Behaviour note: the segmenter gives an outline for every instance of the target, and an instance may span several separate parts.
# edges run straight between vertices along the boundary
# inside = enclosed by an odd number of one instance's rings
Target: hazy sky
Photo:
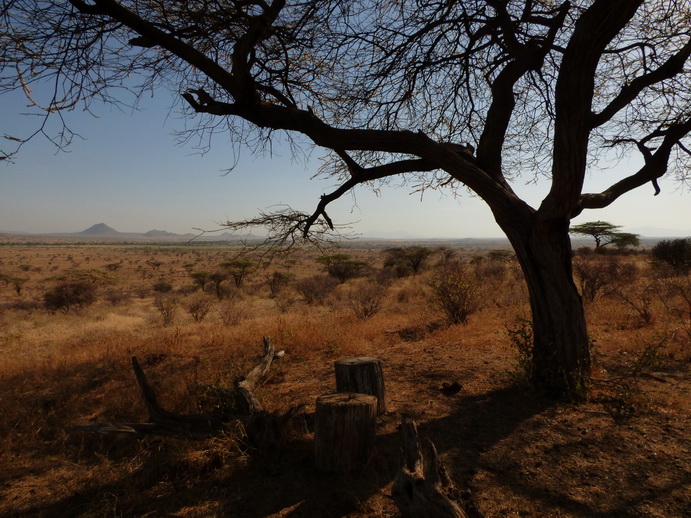
[[[314,150],[308,162],[296,163],[284,147],[277,148],[273,157],[255,157],[246,149],[231,174],[222,173],[233,163],[234,155],[226,140],[218,135],[210,152],[201,156],[192,145],[178,146],[173,132],[184,127],[183,121],[166,109],[170,99],[163,98],[142,103],[140,111],[123,113],[108,106],[95,106],[96,117],[76,111],[64,114],[71,128],[80,134],[66,152],[59,152],[41,136],[24,146],[14,163],[0,163],[0,231],[21,231],[33,233],[77,232],[101,221],[121,232],[144,232],[155,229],[179,233],[193,232],[195,228],[215,229],[221,221],[249,218],[278,204],[286,204],[297,210],[312,212],[321,194],[331,191],[335,183],[328,179],[309,180],[319,168],[319,150]],[[455,198],[428,191],[422,200],[407,187],[389,186],[381,190],[378,197],[364,186],[334,203],[328,211],[334,222],[354,222],[353,231],[367,236],[420,237],[494,237],[503,236],[483,201],[469,195]],[[652,186],[646,186],[620,199],[611,208],[583,213],[574,223],[604,219],[645,236],[691,236],[691,193],[682,193],[671,180],[662,180],[662,194],[654,198]],[[40,122],[34,117],[21,116],[27,101],[19,95],[0,96],[0,135],[27,136]],[[519,181],[514,186],[535,207],[548,189],[546,181],[536,186]],[[617,175],[617,171],[591,172],[587,191],[601,190]]]

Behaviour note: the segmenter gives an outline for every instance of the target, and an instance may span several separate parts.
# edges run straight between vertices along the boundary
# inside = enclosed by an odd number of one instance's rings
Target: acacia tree
[[[621,226],[602,221],[594,221],[572,226],[570,230],[571,233],[591,237],[595,240],[596,245],[596,249],[612,244],[618,247],[622,248],[626,246],[637,246],[640,242],[638,234],[622,232],[617,231]]]
[[[569,221],[584,210],[606,207],[631,190],[651,182],[658,193],[657,178],[689,166],[688,132],[691,128],[691,80],[687,63],[691,49],[689,3],[681,0],[367,0],[202,0],[183,2],[151,0],[2,0],[0,15],[1,88],[23,90],[30,98],[33,84],[51,81],[51,95],[44,107],[48,116],[94,100],[119,102],[119,88],[142,94],[162,86],[179,93],[185,109],[201,130],[226,129],[237,141],[263,144],[280,130],[289,135],[301,135],[332,157],[326,170],[341,180],[340,186],[322,197],[313,213],[284,212],[260,217],[291,242],[333,226],[326,206],[357,186],[405,177],[418,189],[469,189],[485,201],[510,241],[525,275],[531,301],[534,334],[533,383],[552,394],[573,396],[583,393],[590,375],[589,345],[581,299],[572,278]],[[627,159],[637,154],[641,165],[600,193],[583,193],[585,172],[598,158]],[[512,189],[511,180],[520,173],[544,176],[551,188],[539,207],[530,206]],[[71,135],[66,129],[55,140],[62,145]]]

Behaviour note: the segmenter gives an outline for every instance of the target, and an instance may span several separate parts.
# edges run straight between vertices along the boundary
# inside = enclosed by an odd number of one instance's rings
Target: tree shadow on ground
[[[248,476],[249,471],[256,470],[258,466],[252,466],[229,482],[235,493],[244,495],[242,501],[234,501],[233,510],[228,516],[259,518],[279,513],[292,518],[315,517],[334,518],[355,514],[374,514],[376,510],[367,508],[367,502],[373,495],[380,494],[391,507],[390,495],[383,489],[392,482],[401,464],[401,440],[395,425],[400,419],[400,415],[390,414],[381,418],[384,428],[392,431],[377,434],[376,452],[362,473],[342,475],[319,472],[314,466],[311,441],[290,444],[282,463],[281,470],[286,471],[257,484],[257,476]],[[419,431],[433,440],[441,454],[452,449],[463,448],[461,472],[472,472],[478,468],[481,453],[506,437],[522,422],[552,405],[551,401],[540,398],[531,393],[504,388],[481,396],[458,397],[458,411],[446,417],[421,423]]]
[[[346,516],[389,516],[395,513],[389,487],[400,466],[401,441],[396,428],[401,414],[391,413],[381,417],[375,453],[362,473],[344,475],[319,472],[314,466],[313,443],[308,430],[300,438],[286,444],[282,457],[276,465],[260,452],[222,458],[209,451],[201,461],[190,461],[187,457],[209,447],[209,443],[180,439],[99,438],[93,445],[94,455],[105,454],[114,462],[126,462],[128,453],[147,451],[129,477],[93,482],[76,492],[65,489],[65,495],[48,504],[34,503],[22,509],[21,516],[67,516],[92,515],[98,506],[124,516],[162,515],[169,516],[218,516],[244,518],[261,518],[273,515],[294,518],[338,518]],[[488,494],[482,484],[491,483],[498,491],[517,496],[516,501],[503,497],[504,505],[516,505],[490,515],[521,512],[519,501],[531,501],[534,507],[525,516],[537,516],[534,509],[541,508],[545,517],[558,513],[566,516],[591,517],[639,516],[641,506],[654,506],[659,498],[675,493],[674,499],[684,498],[684,486],[691,481],[688,466],[679,468],[675,477],[654,483],[645,476],[654,473],[660,458],[640,456],[628,458],[625,451],[618,464],[622,472],[610,476],[587,467],[571,473],[564,471],[560,480],[539,480],[539,464],[599,455],[600,445],[620,440],[619,429],[598,438],[581,434],[572,423],[584,414],[543,398],[530,391],[509,387],[475,395],[458,394],[451,399],[451,412],[440,418],[427,419],[422,415],[411,415],[419,424],[419,433],[434,442],[452,478],[461,488]],[[574,487],[600,494],[588,499],[580,499],[572,493]],[[216,438],[216,447],[229,451],[231,438]],[[629,471],[631,488],[625,492],[618,487]],[[121,441],[119,446],[106,446],[112,442]],[[481,516],[471,510],[470,517]],[[21,477],[20,469],[13,476]]]

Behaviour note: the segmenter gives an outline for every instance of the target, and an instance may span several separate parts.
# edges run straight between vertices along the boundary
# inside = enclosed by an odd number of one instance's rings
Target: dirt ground
[[[418,422],[420,435],[433,441],[456,489],[451,492],[471,517],[691,517],[691,383],[688,341],[662,345],[662,309],[657,323],[646,327],[630,324],[631,315],[607,297],[588,309],[594,364],[591,397],[583,404],[548,401],[522,382],[516,348],[506,330],[516,316],[515,305],[496,302],[473,314],[466,325],[448,325],[420,306],[418,281],[405,280],[383,311],[364,322],[337,305],[314,307],[296,301],[288,311],[260,311],[264,299],[255,294],[253,315],[233,327],[212,320],[161,327],[149,294],[112,307],[98,304],[81,312],[51,315],[16,306],[14,295],[3,291],[0,391],[3,443],[0,449],[0,516],[30,516],[309,517],[400,517],[391,496],[392,481],[401,465],[400,420],[405,414]],[[209,439],[131,435],[102,435],[74,430],[73,426],[102,422],[143,422],[147,418],[128,359],[134,354],[139,358],[164,407],[177,412],[213,411],[213,402],[205,401],[201,385],[227,385],[251,368],[261,353],[261,337],[267,335],[286,353],[257,394],[267,410],[280,414],[296,404],[305,404],[304,415],[293,424],[277,463],[242,442],[242,430],[236,425]],[[335,390],[333,361],[354,356],[377,356],[383,363],[389,411],[379,419],[374,453],[362,472],[344,475],[320,472],[314,467],[313,417],[315,397]],[[462,390],[449,396],[441,392],[442,383],[458,382]],[[100,262],[116,261],[118,253],[109,248]],[[153,254],[149,250],[130,260],[132,267]],[[83,250],[52,251],[46,253],[78,256]],[[90,251],[91,267],[101,252]],[[0,263],[7,268],[16,250]],[[47,264],[34,278],[46,278]]]

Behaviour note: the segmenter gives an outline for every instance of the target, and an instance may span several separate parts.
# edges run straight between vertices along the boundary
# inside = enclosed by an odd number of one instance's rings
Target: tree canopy
[[[596,243],[596,249],[612,244],[620,248],[627,246],[637,246],[640,242],[638,234],[622,232],[617,231],[621,226],[602,221],[597,221],[593,222],[588,222],[571,227],[570,232],[574,234],[593,237]]]
[[[334,228],[326,207],[355,187],[403,177],[414,190],[443,189],[462,192],[466,187],[486,202],[511,243],[525,275],[531,299],[535,342],[533,375],[535,384],[555,393],[582,391],[590,370],[588,340],[581,300],[573,281],[568,229],[571,219],[585,210],[606,207],[629,191],[650,183],[658,194],[657,179],[668,173],[686,181],[691,161],[689,134],[691,127],[691,6],[684,0],[350,0],[203,0],[184,2],[150,0],[0,0],[0,92],[22,91],[43,116],[64,118],[70,109],[90,109],[95,101],[110,103],[136,102],[146,94],[164,88],[178,95],[175,108],[192,121],[187,137],[225,131],[236,145],[262,146],[279,133],[316,146],[327,154],[323,171],[340,181],[334,191],[324,194],[311,214],[289,210],[244,222],[268,224],[274,238],[288,244]],[[601,174],[598,164],[631,164],[627,174],[600,192],[583,192],[586,173]],[[548,181],[550,189],[536,208],[521,200],[510,183],[518,176]],[[37,128],[61,147],[70,140],[69,126],[53,136],[44,124]],[[19,145],[31,136],[11,136]],[[17,148],[3,151],[10,158]]]

